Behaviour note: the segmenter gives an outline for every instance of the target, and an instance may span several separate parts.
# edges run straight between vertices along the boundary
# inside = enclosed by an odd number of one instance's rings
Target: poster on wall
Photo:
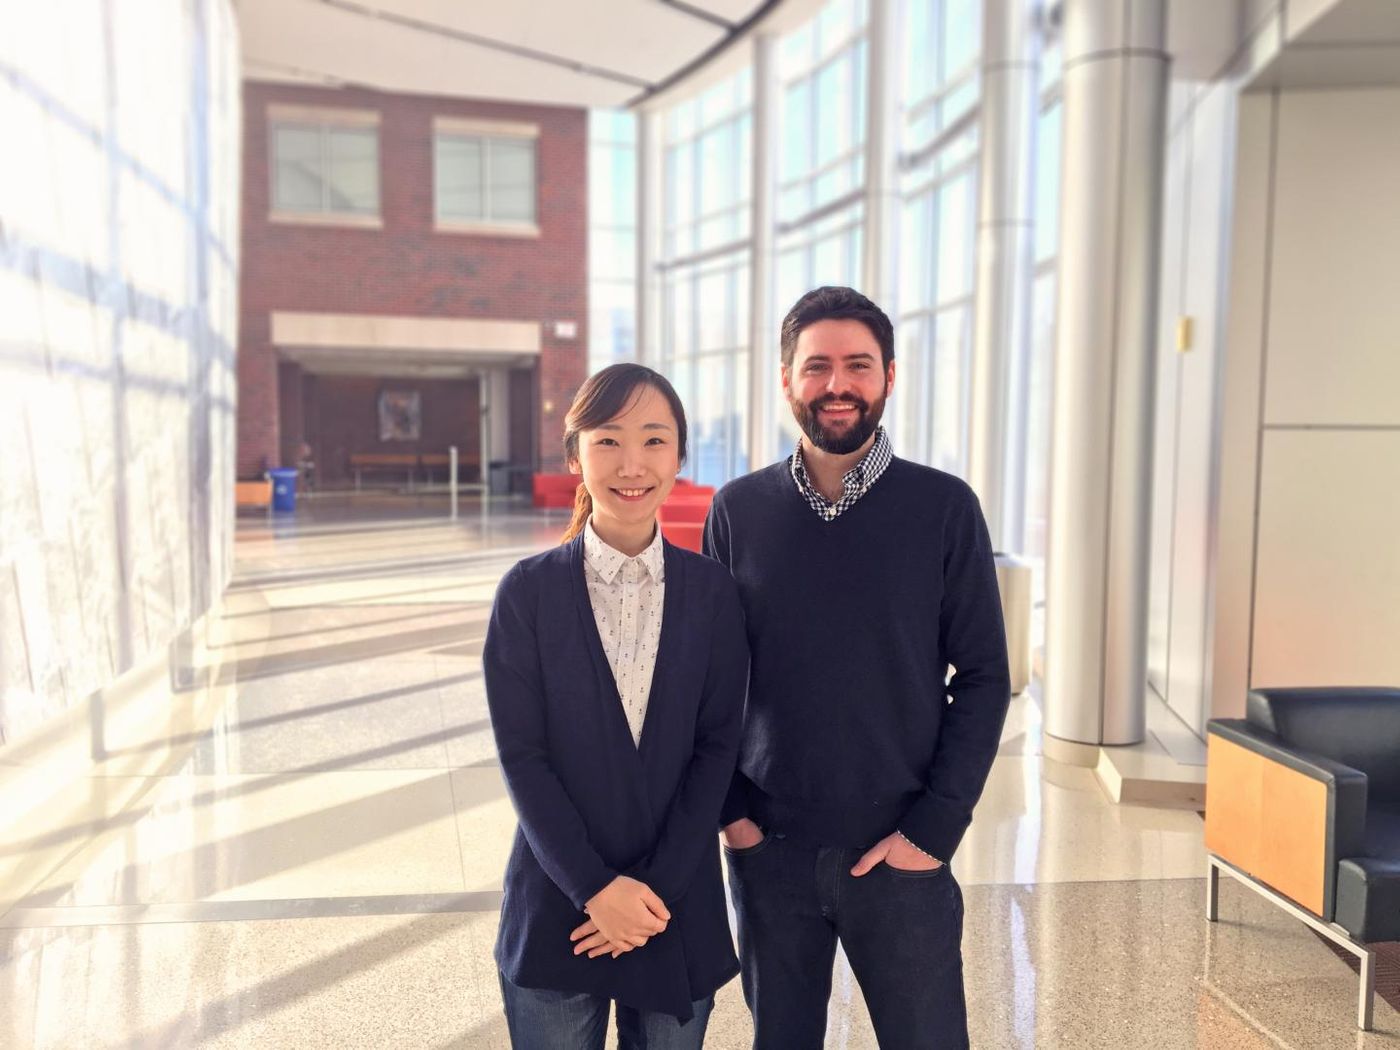
[[[383,390],[379,397],[379,429],[381,441],[419,441],[421,434],[421,399],[419,391],[401,391]]]

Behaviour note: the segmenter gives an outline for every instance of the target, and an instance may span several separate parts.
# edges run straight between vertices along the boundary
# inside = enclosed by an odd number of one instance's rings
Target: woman
[[[590,1050],[603,1047],[610,1002],[615,1002],[621,1050],[694,1050],[702,1045],[714,992],[739,972],[727,920],[717,849],[718,816],[737,756],[749,655],[736,587],[721,565],[664,542],[655,516],[686,456],[685,410],[667,379],[643,366],[624,364],[606,368],[584,382],[565,420],[564,451],[570,471],[582,474],[574,515],[560,547],[514,565],[498,587],[483,654],[488,701],[502,768],[520,823],[508,863],[497,953],[509,1031],[515,1050]]]

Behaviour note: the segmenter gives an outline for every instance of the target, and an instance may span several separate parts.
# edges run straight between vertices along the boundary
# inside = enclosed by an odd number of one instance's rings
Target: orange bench
[[[272,500],[272,482],[267,479],[262,480],[244,481],[235,481],[235,507],[253,507],[266,509],[270,508]]]

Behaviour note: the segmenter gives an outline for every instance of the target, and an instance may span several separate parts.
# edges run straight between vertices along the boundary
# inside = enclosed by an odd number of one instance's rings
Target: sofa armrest
[[[1216,719],[1208,723],[1206,849],[1330,922],[1334,914],[1338,860],[1362,852],[1368,789],[1366,774],[1325,757],[1290,747],[1273,734],[1236,719]]]

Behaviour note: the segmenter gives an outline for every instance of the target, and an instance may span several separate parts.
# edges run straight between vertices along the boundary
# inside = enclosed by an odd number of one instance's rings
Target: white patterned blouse
[[[589,518],[584,531],[585,574],[590,601],[601,641],[611,669],[635,745],[639,745],[647,708],[660,637],[664,592],[664,557],[659,526],[650,545],[637,556],[629,557],[604,542],[597,534]]]

